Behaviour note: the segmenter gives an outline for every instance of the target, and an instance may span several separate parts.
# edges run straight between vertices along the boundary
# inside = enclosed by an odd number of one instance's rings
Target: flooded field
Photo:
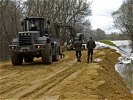
[[[132,63],[128,64],[116,64],[116,67],[115,65],[116,70],[120,75],[123,79],[123,80],[126,84],[126,85],[131,91],[132,94],[133,92],[133,60]]]
[[[128,64],[119,64],[119,63],[115,65],[116,70],[120,75],[123,79],[123,80],[126,84],[126,85],[131,91],[132,94],[133,92],[133,59],[132,62]],[[121,50],[118,51],[121,53],[121,54],[127,56],[125,55],[130,55],[128,54],[132,51],[131,48],[130,41],[126,40],[124,41],[113,41],[116,45],[120,47]],[[121,51],[122,49],[124,51]]]

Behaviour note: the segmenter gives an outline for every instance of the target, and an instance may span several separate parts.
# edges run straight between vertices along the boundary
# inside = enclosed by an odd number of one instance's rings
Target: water
[[[120,75],[123,79],[123,80],[126,84],[126,85],[131,91],[132,94],[133,92],[133,60],[131,64],[116,64],[115,69],[116,67],[116,70]]]
[[[130,92],[133,93],[133,59],[132,62],[128,64],[118,64],[120,63],[116,64],[115,68],[116,70],[120,75],[123,79],[123,80],[128,88],[132,91]],[[132,50],[131,51],[130,41],[126,41],[128,40],[124,41],[113,41],[116,45],[120,47],[120,49],[123,49],[118,51],[123,55],[129,55]]]

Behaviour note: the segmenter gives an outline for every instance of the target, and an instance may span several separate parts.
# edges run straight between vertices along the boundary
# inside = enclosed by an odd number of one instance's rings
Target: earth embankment
[[[102,49],[99,49],[94,51],[94,59],[102,59],[98,62],[93,61],[93,63],[86,63],[86,58],[87,53],[86,51],[82,51],[82,60],[81,62],[77,62],[75,58],[75,53],[76,52],[72,51],[65,52],[65,58],[60,59],[58,62],[54,62],[50,65],[46,65],[42,64],[40,59],[36,59],[33,63],[24,63],[23,65],[19,66],[13,66],[10,61],[6,62],[1,62],[0,70],[0,98],[3,100],[10,99],[15,100],[13,99],[25,100],[32,99],[37,100],[35,99],[42,100],[49,100],[53,99],[58,100],[66,99],[73,100],[73,99],[78,100],[76,99],[83,100],[117,100],[133,100],[132,96],[129,91],[122,79],[119,75],[115,70],[114,66],[117,62],[117,58],[121,55],[114,50],[106,48]]]

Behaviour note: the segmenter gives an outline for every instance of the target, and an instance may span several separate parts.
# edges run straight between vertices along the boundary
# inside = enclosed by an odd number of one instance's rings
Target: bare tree
[[[122,32],[127,35],[132,42],[132,50],[133,48],[133,1],[131,0],[125,0],[121,6],[118,10],[112,13],[113,19],[114,17],[114,21],[116,28],[117,28]]]
[[[1,58],[2,56],[7,57],[4,55],[8,55],[8,44],[10,44],[12,40],[12,38],[16,36],[18,33],[20,29],[20,22],[21,18],[26,17],[36,16],[37,17],[44,17],[45,19],[50,21],[51,31],[52,29],[53,33],[56,33],[54,29],[55,27],[55,23],[62,23],[60,24],[62,27],[62,31],[60,31],[62,36],[65,41],[66,39],[67,33],[74,33],[76,32],[75,29],[82,25],[82,21],[84,17],[89,15],[91,12],[90,7],[91,3],[86,0],[26,0],[28,1],[20,0],[0,0],[0,54],[2,54]]]
[[[22,10],[21,7],[21,1],[19,0],[13,0],[15,1],[9,0],[1,0],[0,3],[0,8],[3,8],[1,9],[0,10],[0,39],[1,37],[0,41],[1,39],[0,46],[1,44],[0,55],[1,53],[0,57],[6,59],[9,54],[8,51],[8,46],[11,42],[13,37],[15,37],[17,34],[20,28],[19,26],[21,15],[22,17],[21,10]]]
[[[28,1],[24,4],[26,4],[26,8],[28,12],[26,12],[27,15],[25,16],[39,16],[43,17],[42,16],[47,20],[49,20],[51,24],[50,24],[53,31],[55,31],[54,28],[54,24],[57,23],[61,23],[62,26],[66,26],[71,26],[71,30],[72,29],[76,28],[74,27],[80,24],[77,23],[81,23],[82,19],[86,16],[88,16],[91,12],[90,8],[91,2],[87,2],[87,0],[26,0]],[[66,33],[68,29],[68,27],[67,28],[65,27],[64,28],[62,27],[62,32],[63,36],[64,36],[68,35]]]

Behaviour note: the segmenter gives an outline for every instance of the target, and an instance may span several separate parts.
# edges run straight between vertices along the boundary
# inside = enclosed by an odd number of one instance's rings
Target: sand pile
[[[114,67],[120,54],[115,51],[116,50],[108,49],[100,49],[102,50],[97,50],[99,51],[95,53],[95,57],[99,56],[100,57],[103,59],[99,64],[102,68],[102,70],[98,70],[98,72],[103,79],[104,81],[105,79],[105,84],[104,84],[99,87],[98,88],[97,93],[99,94],[100,98],[104,99],[107,98],[110,100],[132,100],[131,95],[129,89],[127,89],[125,84],[122,79],[117,72],[116,72]]]
[[[133,98],[130,93],[129,89],[126,86],[122,79],[119,75],[115,70],[115,64],[117,63],[117,59],[120,55],[114,50],[107,48],[102,48],[104,49],[99,49],[94,51],[94,59],[100,59],[99,62],[86,63],[87,56],[87,52],[86,50],[82,51],[82,61],[77,63],[75,55],[75,51],[71,51],[65,52],[65,58],[61,59],[57,62],[52,63],[54,64],[49,65],[45,65],[40,63],[42,59],[39,59],[35,60],[32,64],[24,63],[23,65],[19,66],[13,66],[10,61],[4,62],[2,62],[0,68],[1,72],[0,77],[0,99],[3,100],[67,100],[120,100],[133,100]]]
[[[119,75],[115,70],[115,67],[114,67],[118,60],[117,60],[120,55],[120,54],[116,52],[117,51],[112,49],[106,48],[102,49],[95,50],[94,54],[94,59],[101,59],[99,63],[93,63],[85,64],[85,62],[78,63],[78,65],[83,67],[83,68],[78,75],[69,82],[70,81],[66,81],[67,84],[63,85],[63,88],[60,90],[58,90],[62,93],[59,93],[60,95],[58,99],[60,100],[64,99],[73,100],[78,100],[76,99],[83,100],[133,100],[133,99],[129,90],[126,86],[122,79]],[[86,59],[86,55],[83,55],[83,59]]]

